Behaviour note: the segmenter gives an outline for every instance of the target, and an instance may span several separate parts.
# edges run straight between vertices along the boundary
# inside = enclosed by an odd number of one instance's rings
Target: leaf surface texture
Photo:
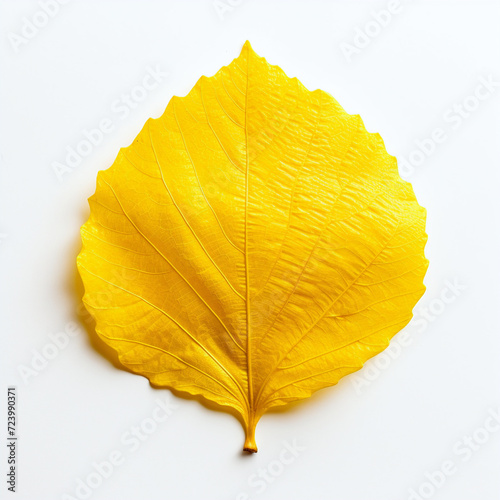
[[[121,362],[132,371],[147,377],[153,384],[201,397],[240,414],[247,431],[245,449],[256,451],[254,433],[256,423],[267,409],[309,397],[314,391],[336,384],[340,378],[361,368],[364,362],[387,347],[391,338],[411,320],[413,307],[424,292],[425,259],[425,210],[417,204],[411,185],[399,177],[396,159],[387,153],[380,135],[367,132],[359,116],[347,114],[327,92],[307,90],[299,81],[255,54],[247,41],[239,57],[211,78],[202,77],[186,97],[173,97],[160,119],[149,119],[133,143],[120,151],[112,167],[98,174],[96,192],[89,200],[92,213],[82,229],[83,248],[77,260],[85,288],[84,303],[95,319],[99,336],[118,352]]]

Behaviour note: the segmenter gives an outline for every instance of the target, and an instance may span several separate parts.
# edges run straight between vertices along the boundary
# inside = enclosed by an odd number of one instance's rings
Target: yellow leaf
[[[412,318],[412,308],[424,292],[425,210],[417,204],[411,185],[399,178],[396,159],[387,153],[380,135],[367,132],[359,116],[347,114],[330,95],[320,90],[308,91],[300,82],[255,54],[247,41],[239,57],[211,78],[202,77],[186,97],[173,97],[161,118],[149,119],[133,143],[120,151],[112,167],[98,173],[96,193],[89,199],[92,215],[82,228],[83,249],[77,260],[86,291],[83,301],[95,319],[99,336],[117,351],[122,364],[157,385],[200,397],[239,413],[246,429],[245,451],[257,451],[254,434],[257,421],[269,408],[309,397],[314,391],[336,384],[340,378],[361,368],[364,362],[387,347],[390,339]]]

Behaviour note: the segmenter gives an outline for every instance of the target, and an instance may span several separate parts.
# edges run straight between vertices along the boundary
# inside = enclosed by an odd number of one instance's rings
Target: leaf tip
[[[254,50],[251,45],[249,41],[247,39],[244,44],[242,48],[241,53],[240,55],[247,54],[247,58],[248,56],[255,57],[259,57]]]

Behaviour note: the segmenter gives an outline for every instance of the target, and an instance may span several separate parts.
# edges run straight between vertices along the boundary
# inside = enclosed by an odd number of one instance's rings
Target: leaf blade
[[[388,346],[389,340],[411,319],[413,307],[425,290],[425,210],[418,205],[411,186],[399,177],[395,158],[388,155],[379,134],[368,134],[359,116],[348,115],[330,95],[320,90],[312,92],[254,53],[247,41],[239,57],[211,78],[202,77],[185,98],[173,97],[161,118],[149,120],[131,146],[121,150],[112,167],[98,174],[96,193],[90,198],[91,216],[82,229],[83,248],[77,260],[86,291],[84,301],[96,321],[98,334],[117,351],[123,364],[158,385],[184,391],[237,411],[246,425],[246,450],[256,451],[254,427],[266,409],[310,396],[315,391],[332,385]]]

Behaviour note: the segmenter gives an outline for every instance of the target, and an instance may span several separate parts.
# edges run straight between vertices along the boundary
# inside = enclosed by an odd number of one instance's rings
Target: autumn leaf
[[[200,397],[240,413],[246,429],[245,450],[256,452],[255,425],[268,409],[302,399],[361,368],[364,362],[387,347],[390,340],[412,318],[412,309],[424,291],[425,210],[417,204],[411,185],[399,178],[396,159],[387,153],[380,135],[367,132],[359,116],[347,114],[330,95],[320,90],[310,92],[299,82],[254,53],[247,41],[239,57],[211,78],[202,77],[186,97],[173,97],[161,118],[149,119],[131,146],[121,149],[112,167],[98,173],[96,193],[89,199],[92,214],[82,229],[83,248],[77,260],[85,288],[84,303],[95,319],[98,336],[116,350],[123,365],[157,385]]]

